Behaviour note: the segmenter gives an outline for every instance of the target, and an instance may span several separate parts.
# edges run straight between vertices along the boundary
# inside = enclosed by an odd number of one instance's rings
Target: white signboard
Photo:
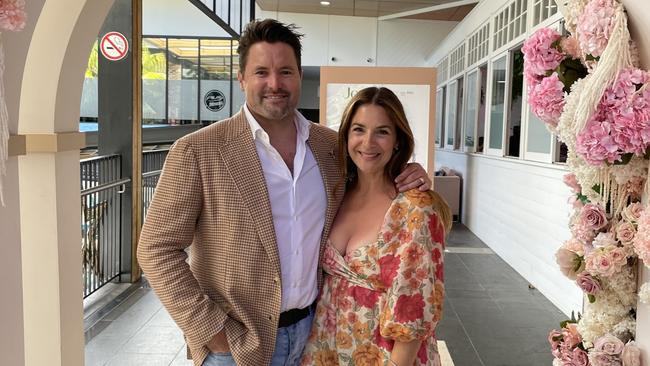
[[[390,88],[399,98],[404,107],[407,119],[414,135],[415,143],[414,156],[411,158],[425,167],[427,166],[427,150],[429,133],[430,85],[380,84],[353,84],[332,83],[327,84],[326,125],[331,128],[337,130],[341,122],[342,114],[349,101],[356,92],[366,87],[374,86]]]

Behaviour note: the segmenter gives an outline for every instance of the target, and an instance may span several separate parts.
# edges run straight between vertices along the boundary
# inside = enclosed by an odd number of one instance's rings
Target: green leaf
[[[596,301],[596,297],[594,295],[590,294],[588,294],[587,297],[590,303],[594,303]]]
[[[599,194],[601,193],[601,189],[600,184],[594,184],[596,185],[592,186],[592,190]]]

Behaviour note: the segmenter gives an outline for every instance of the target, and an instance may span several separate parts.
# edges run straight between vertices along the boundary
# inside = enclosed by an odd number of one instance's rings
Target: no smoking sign
[[[103,56],[107,59],[111,61],[117,61],[122,59],[126,57],[129,47],[128,42],[125,36],[118,32],[109,32],[102,37],[100,43],[99,47]]]

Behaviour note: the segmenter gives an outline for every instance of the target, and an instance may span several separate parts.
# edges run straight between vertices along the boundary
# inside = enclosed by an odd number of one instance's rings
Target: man
[[[331,224],[343,195],[342,182],[335,155],[336,132],[309,122],[295,109],[299,100],[302,75],[300,63],[301,43],[293,27],[268,19],[249,23],[241,38],[238,49],[240,60],[239,82],[246,95],[245,107],[233,117],[179,139],[170,151],[143,228],[138,248],[138,259],[146,276],[165,307],[184,333],[195,366],[230,365],[297,365],[310,330],[313,316],[312,305],[316,298],[321,275],[318,265]],[[431,184],[422,168],[411,166],[401,175],[408,183],[397,187],[403,190],[419,186],[425,190]],[[189,265],[184,250],[193,243]]]

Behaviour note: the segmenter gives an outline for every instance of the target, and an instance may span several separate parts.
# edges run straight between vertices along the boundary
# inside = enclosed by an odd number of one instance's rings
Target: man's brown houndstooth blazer
[[[273,353],[281,302],[281,277],[279,257],[267,189],[251,131],[244,114],[241,110],[237,115],[179,139],[170,150],[141,234],[137,252],[139,262],[148,280],[168,311],[185,335],[195,366],[200,366],[209,352],[205,346],[220,328],[224,326],[232,353],[238,365],[260,366],[269,364]],[[328,197],[325,224],[321,239],[321,253],[342,197],[342,188],[333,193],[340,179],[335,154],[336,132],[312,123],[308,143],[319,166]],[[191,259],[188,266],[184,249],[191,245]]]

